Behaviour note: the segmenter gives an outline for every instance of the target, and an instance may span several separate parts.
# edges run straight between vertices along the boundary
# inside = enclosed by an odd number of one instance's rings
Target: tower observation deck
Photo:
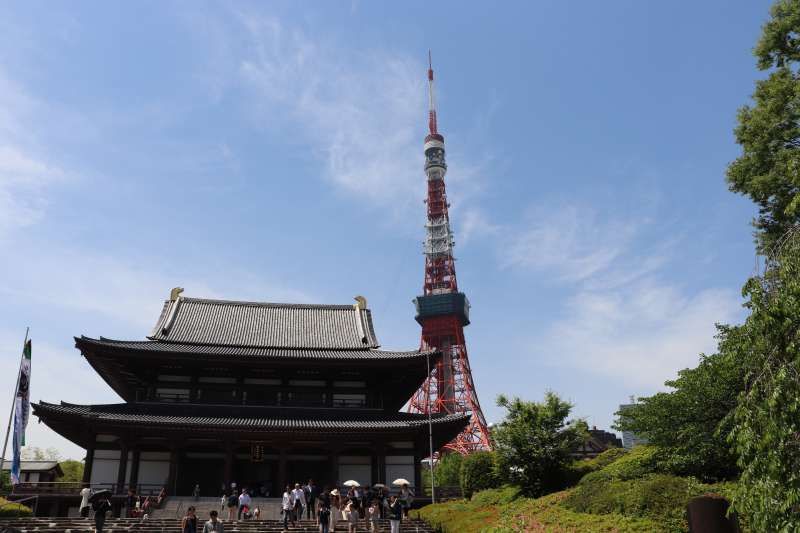
[[[454,440],[445,445],[443,449],[465,454],[490,448],[488,428],[478,400],[470,368],[463,327],[469,324],[469,300],[458,288],[453,251],[454,239],[450,224],[445,182],[446,166],[444,137],[438,131],[432,66],[429,65],[428,75],[429,93],[429,132],[424,142],[425,168],[427,179],[427,210],[426,235],[423,247],[425,262],[423,294],[415,298],[416,320],[422,326],[421,345],[423,349],[435,349],[443,354],[442,359],[431,369],[431,373],[409,402],[409,412],[430,413],[468,414],[471,422]]]

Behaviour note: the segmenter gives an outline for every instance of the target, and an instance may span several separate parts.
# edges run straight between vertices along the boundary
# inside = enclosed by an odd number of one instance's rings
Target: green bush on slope
[[[28,507],[24,505],[16,503],[9,503],[5,498],[0,498],[0,518],[18,517],[16,516],[25,517],[32,516],[32,510]]]

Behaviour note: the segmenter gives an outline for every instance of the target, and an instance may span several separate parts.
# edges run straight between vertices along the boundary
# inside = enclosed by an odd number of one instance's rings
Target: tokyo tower
[[[417,322],[422,326],[421,349],[438,349],[444,356],[431,370],[431,374],[409,401],[409,411],[419,413],[466,413],[471,415],[469,425],[443,449],[464,454],[490,449],[488,428],[478,400],[470,368],[463,328],[469,324],[469,302],[465,294],[458,290],[453,252],[454,240],[450,225],[444,176],[446,172],[444,137],[438,132],[434,90],[434,77],[429,53],[428,85],[429,89],[429,131],[424,144],[425,164],[424,168],[427,176],[427,211],[426,236],[423,246],[425,258],[425,270],[423,294],[415,299]]]

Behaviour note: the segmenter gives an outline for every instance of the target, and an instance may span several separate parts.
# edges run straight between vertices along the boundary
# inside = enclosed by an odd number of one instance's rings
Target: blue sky
[[[148,333],[171,286],[185,286],[187,296],[349,304],[356,293],[367,296],[384,348],[416,348],[420,339],[411,301],[421,290],[425,183],[422,148],[426,125],[425,71],[428,48],[434,50],[440,129],[447,138],[449,190],[460,286],[472,301],[472,323],[466,331],[476,386],[489,421],[503,417],[493,400],[501,393],[539,400],[549,388],[575,403],[574,414],[607,429],[619,403],[663,389],[663,381],[714,348],[714,323],[742,320],[740,287],[756,263],[749,224],[755,210],[749,202],[727,191],[723,171],[738,152],[732,133],[737,108],[747,102],[758,74],[750,51],[768,14],[768,2],[413,2],[3,3],[0,7],[0,319],[0,413],[7,413],[24,329],[30,324],[34,341],[32,398],[45,401],[112,402],[118,399],[73,348],[73,335],[142,339]],[[33,420],[28,442],[78,459],[81,451]]]

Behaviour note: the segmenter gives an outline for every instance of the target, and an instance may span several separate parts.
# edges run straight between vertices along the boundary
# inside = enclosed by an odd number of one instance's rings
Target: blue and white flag
[[[25,444],[25,432],[28,421],[30,408],[29,395],[29,389],[31,373],[31,342],[29,339],[24,348],[22,361],[20,366],[18,387],[15,402],[14,427],[13,440],[13,458],[10,476],[12,485],[19,484],[21,457],[21,449]]]

